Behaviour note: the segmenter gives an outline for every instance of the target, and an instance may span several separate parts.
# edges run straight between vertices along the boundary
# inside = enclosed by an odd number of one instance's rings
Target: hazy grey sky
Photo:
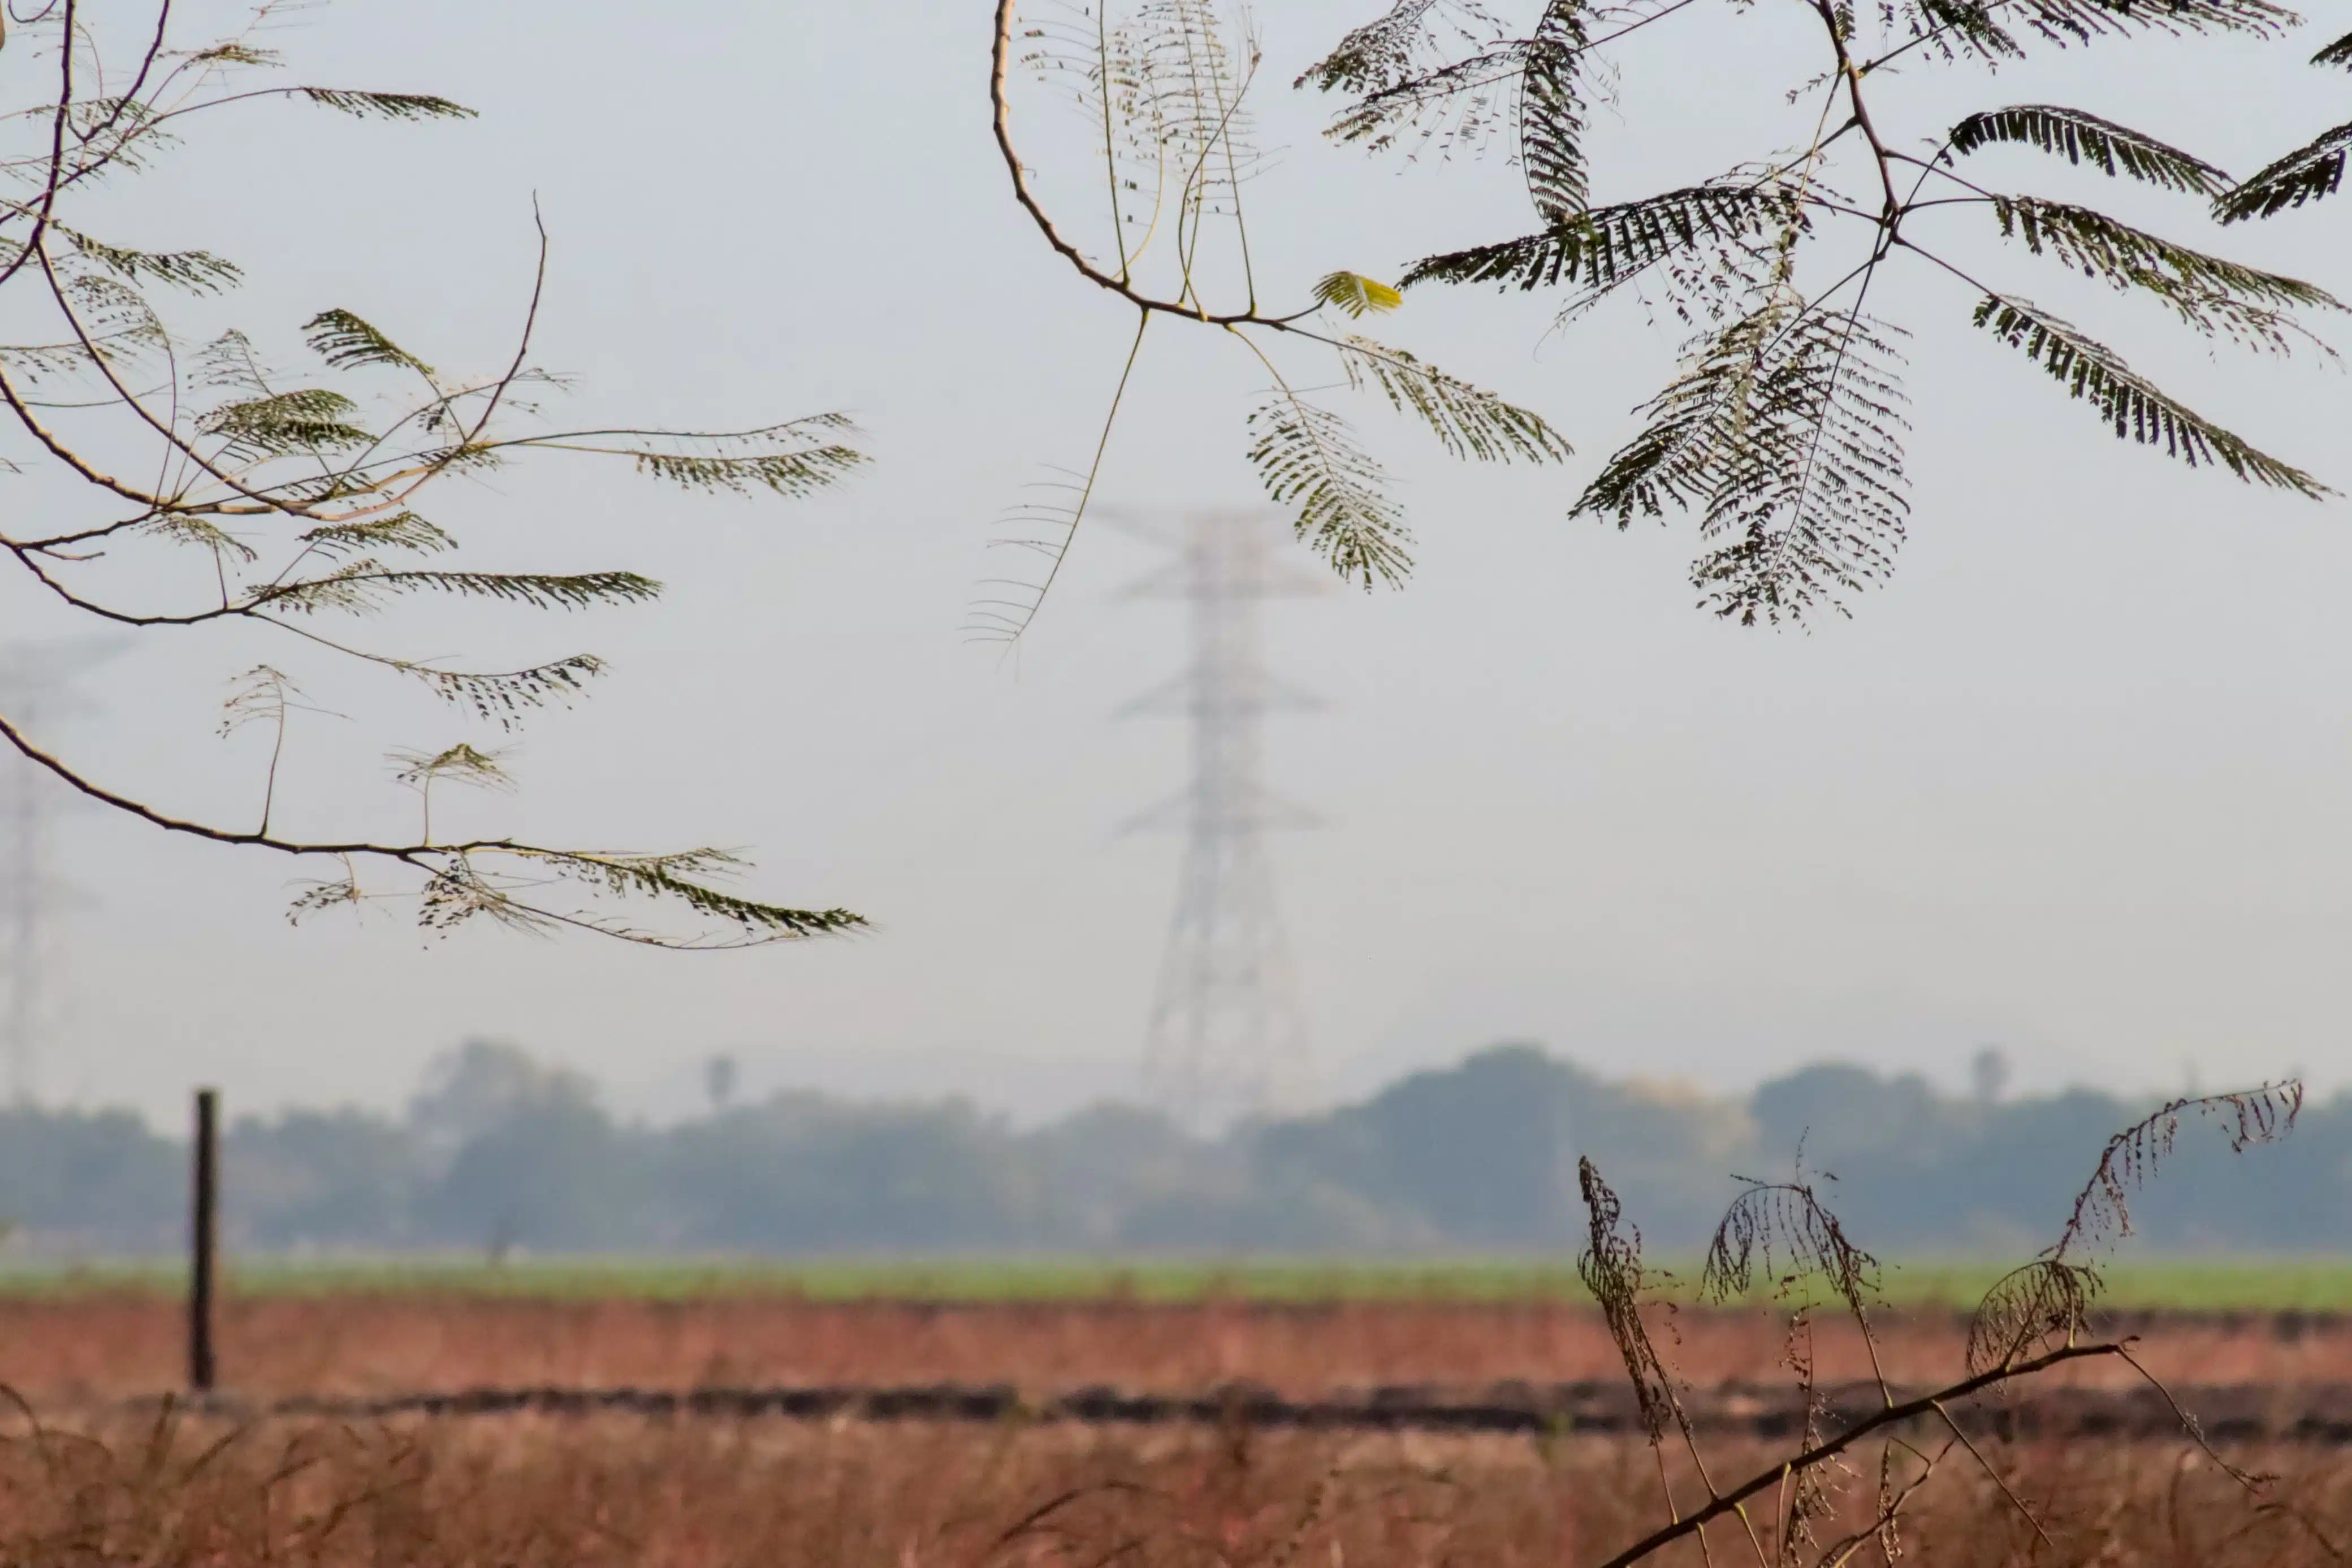
[[[539,360],[582,378],[567,415],[739,425],[835,407],[859,416],[878,463],[848,491],[792,507],[700,501],[557,462],[513,472],[454,515],[505,562],[640,568],[670,583],[666,603],[568,622],[385,619],[373,632],[415,652],[598,649],[615,665],[595,702],[533,726],[514,761],[524,791],[465,806],[478,827],[646,847],[701,840],[751,848],[763,894],[868,912],[871,936],[750,954],[673,956],[478,931],[427,943],[398,918],[286,925],[290,867],[85,812],[66,831],[67,869],[90,902],[69,924],[51,1092],[177,1113],[189,1082],[219,1081],[238,1104],[402,1095],[427,1057],[469,1033],[502,1034],[601,1075],[625,1104],[683,1104],[707,1052],[738,1052],[749,1084],[951,1091],[1034,1110],[1128,1086],[1173,885],[1177,843],[1113,830],[1181,779],[1181,728],[1108,716],[1184,659],[1177,611],[1115,596],[1153,558],[1111,532],[1086,536],[1016,662],[959,638],[1002,508],[1087,451],[1131,321],[1053,257],[1013,204],[986,130],[986,6],[352,1],[304,13],[279,38],[301,78],[445,92],[483,110],[478,122],[403,131],[274,105],[218,121],[143,191],[133,242],[213,246],[249,266],[235,318],[283,346],[317,308],[347,304],[447,366],[494,363],[527,288],[534,192],[556,240]],[[1434,459],[1415,432],[1359,411],[1406,488],[1422,543],[1410,588],[1277,605],[1271,656],[1332,705],[1275,732],[1274,781],[1328,820],[1277,847],[1283,895],[1327,1086],[1337,1092],[1502,1036],[1539,1039],[1605,1069],[1735,1086],[1825,1053],[1958,1075],[1977,1043],[2003,1042],[2024,1086],[2352,1073],[2342,998],[2352,921],[2349,511],[2262,495],[2108,440],[2037,371],[1967,329],[1968,294],[1919,280],[1888,302],[1916,325],[1915,529],[1895,581],[1807,635],[1739,632],[1691,609],[1686,523],[1619,536],[1562,513],[1670,369],[1677,334],[1627,305],[1549,340],[1539,299],[1416,294],[1385,335],[1550,413],[1580,450],[1567,471],[1468,470]],[[1322,110],[1286,83],[1373,1],[1265,0],[1265,139],[1285,152],[1257,187],[1261,275],[1305,284],[1337,266],[1391,275],[1415,254],[1518,231],[1525,200],[1499,162],[1406,172],[1319,142]],[[2058,99],[2139,123],[2242,171],[2352,111],[2345,81],[2300,65],[2315,38],[2263,49],[2132,42],[1934,86],[1908,134],[1992,103]],[[1703,176],[1800,128],[1779,96],[1812,43],[1801,8],[1696,9],[1627,59],[1621,109],[1595,120],[1596,193],[1605,200]],[[71,734],[93,772],[188,812],[249,813],[265,742],[211,735],[225,683],[270,645],[194,632],[123,657],[92,685],[108,712]],[[1250,500],[1241,423],[1256,380],[1205,333],[1157,341],[1112,454],[1108,497],[1151,507]],[[468,733],[424,699],[293,660],[323,702],[356,716],[298,729],[280,793],[289,829],[395,828],[412,809],[376,758]],[[2348,484],[2342,372],[2200,353],[2148,309],[2096,319],[2216,414]],[[2234,248],[2350,289],[2351,198],[2235,238]],[[32,636],[74,630],[9,582],[0,613]],[[1039,142],[1080,130],[1034,92],[1021,110]],[[2065,171],[2021,154],[2000,169],[2050,190]],[[2004,276],[2072,308],[2021,256]],[[0,78],[19,96],[35,61],[10,48]]]

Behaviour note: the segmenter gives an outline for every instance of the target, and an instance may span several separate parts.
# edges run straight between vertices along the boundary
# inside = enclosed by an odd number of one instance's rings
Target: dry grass
[[[1336,1568],[1464,1563],[1490,1568],[1596,1563],[1657,1521],[1657,1476],[1639,1444],[1276,1434],[713,1423],[657,1425],[611,1417],[569,1424],[532,1420],[352,1427],[273,1423],[231,1431],[194,1422],[33,1432],[19,1424],[0,1449],[0,1561],[12,1565],[435,1564],[446,1568],[573,1568],[806,1564],[826,1568]],[[1920,1563],[2294,1567],[2336,1561],[2331,1542],[2352,1539],[2352,1469],[2319,1453],[2267,1456],[2283,1473],[2265,1505],[2252,1502],[2212,1466],[2175,1446],[2093,1446],[1993,1452],[2047,1521],[2053,1541],[2035,1550],[2031,1530],[1983,1476],[1953,1469],[1908,1519],[1909,1561]],[[1875,1476],[1848,1486],[1842,1518],[1816,1526],[1823,1543],[1868,1515]],[[1717,1531],[1712,1552],[1726,1568],[1757,1560],[1744,1541]],[[1768,1455],[1724,1453],[1718,1474]],[[1695,1545],[1656,1560],[1696,1568]]]
[[[1247,1380],[1300,1397],[1389,1383],[1472,1386],[1507,1379],[1549,1382],[1622,1376],[1616,1352],[1591,1310],[1559,1304],[1360,1302],[1321,1307],[1079,1302],[920,1307],[740,1298],[698,1302],[549,1301],[367,1295],[338,1298],[264,1298],[226,1303],[222,1321],[223,1381],[243,1394],[371,1394],[496,1385],[696,1386],[730,1384],[1011,1382],[1034,1394],[1098,1382],[1177,1393]],[[0,1301],[0,1377],[41,1406],[171,1388],[182,1376],[184,1328],[175,1304],[152,1296]],[[2142,1324],[2150,1367],[2179,1384],[2352,1382],[2352,1320],[2157,1319]],[[1782,1326],[1761,1311],[1682,1312],[1670,1357],[1692,1382],[1781,1381]],[[1957,1375],[1965,1330],[1950,1313],[1889,1316],[1881,1352],[1895,1382],[1927,1385]],[[1820,1373],[1826,1383],[1867,1375],[1867,1363],[1852,1338],[1824,1333]]]

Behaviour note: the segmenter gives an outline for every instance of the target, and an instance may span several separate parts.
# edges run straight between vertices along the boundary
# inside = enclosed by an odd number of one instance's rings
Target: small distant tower
[[[44,983],[51,924],[60,901],[47,867],[49,841],[61,800],[57,783],[15,752],[0,748],[0,1067],[5,1067],[10,1097],[17,1104],[31,1103],[40,1092],[41,1042],[51,1021]],[[37,739],[40,725],[87,706],[73,700],[71,678],[114,652],[109,644],[0,645],[0,708],[16,727]]]
[[[1313,824],[1311,814],[1272,795],[1262,783],[1264,717],[1272,711],[1312,709],[1318,702],[1267,673],[1260,657],[1260,606],[1264,600],[1323,592],[1323,580],[1277,560],[1278,522],[1263,512],[1210,512],[1195,516],[1164,542],[1172,549],[1170,562],[1129,591],[1139,596],[1181,598],[1190,605],[1194,655],[1189,670],[1124,708],[1123,713],[1185,716],[1192,726],[1192,776],[1186,789],[1136,819],[1130,827],[1181,830],[1186,836],[1178,895],[1149,1020],[1142,1073],[1145,1093],[1188,1124],[1199,1127],[1289,1103],[1305,1090],[1309,1063],[1307,1030],[1278,911],[1265,834]]]

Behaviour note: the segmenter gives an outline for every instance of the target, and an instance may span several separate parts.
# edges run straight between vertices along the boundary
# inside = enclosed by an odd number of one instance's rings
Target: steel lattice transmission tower
[[[55,819],[62,803],[56,782],[18,755],[0,753],[0,1064],[5,1064],[9,1093],[16,1103],[30,1103],[39,1092],[42,1040],[50,1021],[46,983],[51,923],[60,899],[47,863]],[[19,729],[37,736],[40,725],[88,708],[69,689],[72,677],[114,653],[111,643],[0,645],[0,708]]]
[[[1261,512],[1209,512],[1192,517],[1180,529],[1156,537],[1172,551],[1170,562],[1129,591],[1138,596],[1181,598],[1189,604],[1194,651],[1190,669],[1129,706],[1122,713],[1185,716],[1191,723],[1192,772],[1186,789],[1133,821],[1129,827],[1181,830],[1186,836],[1177,901],[1150,1017],[1143,1065],[1145,1092],[1188,1124],[1202,1125],[1288,1103],[1306,1089],[1309,1048],[1265,841],[1269,831],[1312,825],[1311,815],[1268,792],[1262,780],[1264,718],[1269,712],[1313,708],[1316,699],[1272,676],[1261,661],[1260,611],[1264,600],[1324,592],[1324,580],[1278,559],[1279,521]]]

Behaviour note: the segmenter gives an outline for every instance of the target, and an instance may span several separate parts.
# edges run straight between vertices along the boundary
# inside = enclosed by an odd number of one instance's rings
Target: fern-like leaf
[[[749,899],[709,885],[711,878],[731,874],[742,864],[738,857],[716,849],[664,854],[604,854],[541,852],[531,858],[563,877],[594,885],[606,893],[666,900],[680,904],[700,915],[731,925],[757,940],[801,938],[847,932],[866,925],[865,918],[845,909],[815,910],[797,909]]]
[[[2215,215],[2223,225],[2272,215],[2334,194],[2342,185],[2347,154],[2352,152],[2352,122],[2327,131],[2303,147],[2273,162],[2218,199],[2214,204]]]
[[[1413,70],[1417,56],[1428,40],[1427,18],[1437,0],[1398,0],[1385,15],[1349,31],[1328,56],[1309,67],[1294,81],[1294,87],[1361,94],[1380,91],[1406,78]]]
[[[373,608],[382,597],[426,591],[489,599],[540,609],[580,610],[602,603],[650,601],[660,594],[661,585],[638,574],[617,571],[564,574],[385,570],[371,560],[361,560],[327,576],[272,585],[253,593],[247,607],[304,612],[329,610],[362,611]]]
[[[1412,265],[1399,285],[1403,289],[1423,283],[1467,284],[1489,282],[1527,290],[1567,285],[1595,298],[1630,280],[1664,259],[1713,242],[1759,238],[1801,218],[1786,192],[1747,184],[1718,183],[1676,189],[1638,201],[1594,208],[1522,238],[1423,258]]]
[[[2143,292],[2160,299],[2196,329],[2283,351],[2292,346],[2291,333],[2316,342],[2289,312],[2296,308],[2344,309],[2342,303],[2315,285],[2198,251],[2126,224],[2089,208],[2036,199],[1996,196],[1991,204],[2004,237],[2015,238],[2035,256],[2047,255],[2118,289]]]
[[[2224,171],[2170,145],[2084,111],[2058,106],[2028,104],[2013,106],[1970,115],[1949,131],[1948,147],[1953,154],[1966,155],[1986,146],[2003,143],[2032,146],[2078,165],[2087,163],[2111,176],[2125,176],[2164,188],[2214,197],[2230,185]]]
[[[1339,416],[1280,389],[1252,413],[1248,422],[1253,439],[1247,455],[1270,498],[1294,510],[1294,530],[1341,576],[1369,590],[1377,582],[1399,583],[1411,572],[1410,535],[1396,503],[1386,494],[1382,470]]]
[[[335,559],[375,549],[399,549],[423,553],[434,553],[456,548],[456,540],[442,529],[412,512],[404,510],[387,517],[320,526],[299,534],[299,539],[322,557]]]
[[[1338,271],[1326,276],[1316,284],[1312,294],[1318,303],[1337,308],[1352,318],[1360,318],[1367,313],[1392,311],[1402,306],[1403,297],[1396,288],[1350,271]]]
[[[404,120],[433,119],[467,119],[477,117],[473,110],[437,96],[310,87],[292,89],[299,95],[311,101],[346,114]]]
[[[651,430],[593,431],[519,440],[512,444],[600,453],[630,458],[639,472],[693,489],[749,494],[763,489],[788,497],[800,497],[837,483],[869,459],[842,437],[856,434],[856,427],[845,414],[828,413],[743,432],[710,434]]]
[[[304,325],[305,340],[329,365],[341,369],[366,366],[383,366],[408,370],[430,377],[431,367],[388,339],[383,333],[352,311],[338,308],[320,312]]]
[[[198,423],[204,434],[221,437],[234,449],[256,455],[280,455],[293,452],[345,449],[370,444],[371,434],[349,421],[357,409],[350,398],[327,389],[304,389],[226,404],[205,414]]]
[[[1337,141],[1359,143],[1374,152],[1388,151],[1412,133],[1417,141],[1449,152],[1457,147],[1483,148],[1507,120],[1514,118],[1529,46],[1526,40],[1507,40],[1371,91],[1335,117],[1325,134]]]
[[[2021,58],[2026,52],[2023,45],[1994,18],[1996,0],[1903,0],[1895,12],[1914,40],[1928,45],[1948,60],[1969,55],[1987,61]]]
[[[1563,461],[1573,453],[1570,444],[1537,414],[1437,369],[1403,350],[1389,348],[1364,338],[1352,336],[1343,340],[1339,352],[1352,387],[1376,387],[1397,411],[1414,416],[1430,428],[1450,456],[1490,462],[1527,461],[1538,463]]]
[[[1975,309],[1973,322],[2043,368],[2074,400],[2089,402],[2119,439],[2158,448],[2188,465],[2218,464],[2242,480],[2284,489],[2315,498],[2333,493],[2313,476],[2265,453],[2182,404],[2128,368],[2118,355],[2064,321],[2021,299],[1989,294]]]
[[[2325,47],[2315,54],[2311,64],[2326,67],[2340,67],[2352,68],[2352,34],[2348,34]]]
[[[2300,19],[2294,12],[2269,0],[2012,0],[2000,11],[2045,39],[2062,45],[2143,31],[2174,35],[2232,33],[2260,37],[2277,37]]]
[[[1678,378],[1647,405],[1643,433],[1617,454],[1573,505],[1570,515],[1600,516],[1625,528],[1636,515],[1662,516],[1665,506],[1699,512],[1702,538],[1722,540],[1694,565],[1693,580],[1717,614],[1751,624],[1799,620],[1818,607],[1843,611],[1843,599],[1888,573],[1909,516],[1901,439],[1907,430],[1894,329],[1858,315],[1828,316],[1790,299],[1776,298],[1699,342]]]
[[[546,664],[516,671],[488,673],[454,671],[407,664],[401,669],[427,684],[441,699],[510,731],[518,727],[532,710],[558,705],[568,706],[584,694],[586,681],[604,672],[604,661],[592,654],[577,654]]]
[[[243,275],[236,265],[201,250],[180,252],[147,252],[113,246],[68,229],[65,235],[76,253],[126,279],[155,282],[196,294],[216,293],[237,283]]]
[[[1520,90],[1520,159],[1528,193],[1539,215],[1554,225],[1583,214],[1588,204],[1588,172],[1583,148],[1585,105],[1581,77],[1587,52],[1586,0],[1548,0],[1525,56]]]

